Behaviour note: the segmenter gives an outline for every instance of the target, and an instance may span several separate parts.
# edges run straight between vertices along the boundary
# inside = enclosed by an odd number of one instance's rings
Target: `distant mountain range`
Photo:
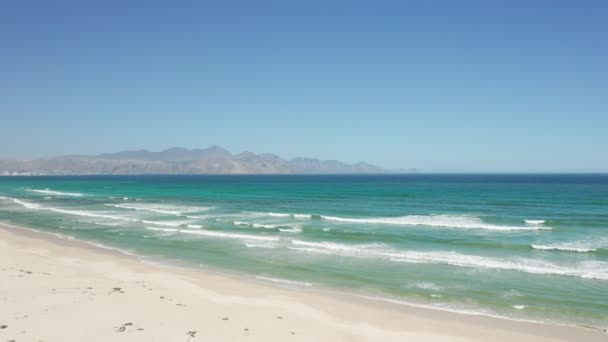
[[[388,171],[373,165],[363,162],[349,164],[334,160],[321,160],[313,158],[296,158],[289,160],[285,160],[273,154],[257,154],[250,152],[244,152],[235,155],[219,146],[213,146],[203,149],[189,149],[176,147],[157,152],[141,150],[124,151],[93,156],[83,156],[79,155],[37,159],[31,160],[8,160],[0,161],[0,175],[118,175],[141,174],[362,174],[387,173]]]

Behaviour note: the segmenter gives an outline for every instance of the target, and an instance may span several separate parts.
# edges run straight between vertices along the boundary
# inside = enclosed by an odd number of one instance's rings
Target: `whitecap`
[[[266,224],[258,223],[254,223],[242,221],[233,221],[233,224],[237,226],[247,226],[255,228],[259,228],[272,229],[279,227],[281,227],[281,225]]]
[[[279,241],[279,238],[275,237],[244,234],[227,233],[223,232],[203,230],[192,230],[183,229],[179,230],[180,233],[200,235],[203,236],[223,238],[241,239],[246,240],[272,241]]]
[[[193,213],[202,211],[206,211],[212,209],[209,207],[204,207],[182,206],[166,204],[157,204],[135,203],[130,203],[126,204],[105,204],[108,206],[124,209],[140,211],[145,211],[163,214],[170,215],[180,216],[189,213]]]
[[[278,230],[282,232],[297,233],[302,232],[302,228],[301,228],[297,226],[294,226],[290,228],[279,228]]]
[[[145,224],[150,224],[164,226],[174,227],[185,226],[191,222],[192,221],[159,221],[143,220],[139,220],[139,222],[141,222]]]
[[[545,223],[547,221],[543,220],[540,220],[526,219],[523,221],[527,224],[534,225],[541,225]]]
[[[278,247],[274,244],[255,243],[245,243],[244,245],[249,248],[265,248],[270,249]]]
[[[273,213],[272,212],[268,213],[269,216],[280,217],[290,217],[291,215],[292,214],[278,213]]]
[[[447,228],[481,229],[501,231],[524,230],[551,229],[552,228],[537,226],[531,227],[509,226],[496,225],[483,222],[480,218],[471,216],[441,215],[406,215],[408,216],[394,217],[360,218],[348,218],[329,216],[321,216],[322,219],[330,221],[349,223],[374,224],[399,225],[406,226],[425,226]]]
[[[33,192],[50,195],[65,196],[71,196],[80,197],[85,195],[81,193],[67,192],[56,191],[47,189],[41,190],[43,189],[28,189],[27,191]]]
[[[430,282],[417,282],[415,283],[409,284],[408,287],[413,287],[426,290],[439,291],[443,290],[442,289],[440,286],[434,283]]]
[[[166,228],[150,227],[146,227],[146,229],[156,231],[169,232],[173,233],[178,232],[181,230],[174,228]]]
[[[308,287],[312,286],[312,284],[307,282],[303,282],[284,279],[267,277],[261,276],[256,276],[257,279],[268,281],[285,285],[296,286],[304,286]]]
[[[253,222],[252,227],[257,228],[273,229],[279,227],[278,225],[264,224],[254,223]]]
[[[571,265],[561,265],[541,260],[518,257],[508,258],[501,258],[462,254],[454,252],[438,251],[404,251],[394,250],[378,244],[351,245],[329,242],[312,242],[297,240],[291,240],[293,246],[288,248],[294,250],[317,254],[323,254],[358,257],[381,258],[396,262],[445,264],[454,266],[496,270],[506,270],[537,274],[571,276],[584,278],[608,280],[608,262],[588,261]]]
[[[268,212],[270,213],[266,213],[266,215],[274,217],[291,217],[299,219],[309,219],[313,216],[312,215],[308,214],[301,214],[295,213],[297,214],[285,213],[280,213]],[[258,213],[257,213],[255,214],[260,214]]]
[[[569,252],[575,252],[582,253],[593,252],[597,250],[597,249],[581,243],[560,243],[556,244],[550,244],[546,245],[532,244],[531,247],[537,250],[551,250]]]

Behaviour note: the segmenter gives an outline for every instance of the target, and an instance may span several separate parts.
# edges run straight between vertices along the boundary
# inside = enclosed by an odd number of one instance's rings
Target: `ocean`
[[[0,177],[0,223],[26,227],[92,243],[98,246],[136,255],[145,261],[184,265],[205,270],[222,270],[284,286],[347,293],[364,297],[460,312],[517,319],[608,328],[608,175],[423,175],[374,175],[162,176],[108,176]]]

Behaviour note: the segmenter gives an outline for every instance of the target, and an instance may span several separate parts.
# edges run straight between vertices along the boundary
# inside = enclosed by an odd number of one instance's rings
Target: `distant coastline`
[[[416,169],[403,169],[391,171],[365,162],[360,162],[351,164],[335,160],[324,160],[300,157],[287,160],[274,154],[266,153],[257,154],[250,152],[235,154],[218,146],[212,146],[204,149],[189,149],[177,147],[157,152],[142,150],[124,151],[90,156],[86,155],[76,155],[28,160],[0,160],[0,176],[37,176],[60,175],[180,175],[207,174],[211,175],[240,174],[374,174],[399,173],[415,173]]]

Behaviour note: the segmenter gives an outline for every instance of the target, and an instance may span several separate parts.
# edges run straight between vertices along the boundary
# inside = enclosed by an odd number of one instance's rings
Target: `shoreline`
[[[0,303],[8,309],[0,310],[0,323],[9,327],[0,331],[0,338],[24,339],[17,335],[8,335],[21,325],[20,331],[47,332],[40,340],[49,341],[48,326],[65,324],[65,316],[32,324],[11,317],[16,311],[33,317],[32,311],[40,311],[57,293],[50,293],[44,280],[32,284],[29,292],[15,284],[15,274],[20,281],[24,274],[18,270],[35,271],[52,274],[49,268],[68,274],[54,280],[70,288],[77,282],[107,283],[104,292],[120,287],[126,292],[122,297],[130,296],[131,291],[136,293],[129,303],[113,303],[114,296],[105,293],[97,293],[88,299],[98,307],[118,315],[123,311],[131,311],[132,318],[125,318],[125,322],[135,324],[139,316],[145,316],[144,321],[153,326],[160,322],[188,320],[190,316],[210,315],[209,311],[238,312],[249,327],[227,329],[220,324],[225,317],[214,317],[211,322],[193,323],[190,331],[197,331],[197,337],[213,337],[217,339],[281,340],[285,338],[300,339],[382,341],[407,339],[438,341],[460,339],[464,341],[488,340],[511,340],[518,338],[528,341],[598,341],[606,339],[606,334],[597,329],[578,326],[523,321],[460,313],[374,299],[343,293],[330,293],[326,291],[288,288],[236,275],[143,262],[136,255],[128,255],[113,249],[105,249],[80,240],[64,238],[29,228],[0,224],[1,268]],[[157,306],[166,303],[163,297],[182,297],[184,307],[204,303],[203,307],[188,310],[186,317],[177,312],[169,316],[162,310],[148,310],[148,300],[142,301],[139,297],[159,286],[164,287],[163,294],[154,297]],[[113,329],[120,321],[103,323],[106,318],[87,322],[86,330],[99,331],[102,340],[120,340],[123,336],[130,340],[150,340],[149,328],[138,328],[130,334],[121,335]],[[163,340],[176,340],[177,332],[168,326],[153,334]],[[78,314],[90,310],[87,305],[68,304],[64,310]],[[66,294],[67,302],[81,303],[83,293]],[[285,322],[289,319],[291,324],[289,333],[273,326],[278,321]],[[72,336],[57,332],[56,338],[69,341]],[[210,331],[197,329],[197,325],[209,330],[209,323],[218,324]],[[30,296],[37,299],[35,303],[24,304]],[[149,291],[141,287],[143,283],[152,284]],[[150,276],[145,280],[138,279],[142,273]],[[87,286],[88,291],[95,291],[95,286]],[[188,331],[182,331],[178,341]],[[82,272],[91,273],[85,278]],[[266,317],[259,312],[267,313]]]
[[[376,296],[366,293],[348,292],[348,289],[334,288],[327,285],[279,278],[275,278],[245,273],[227,269],[223,269],[210,265],[196,264],[184,260],[156,258],[138,254],[129,250],[108,246],[100,242],[84,240],[68,235],[41,230],[33,228],[15,225],[0,221],[0,229],[10,229],[18,233],[30,234],[34,237],[48,238],[60,244],[66,243],[87,249],[106,252],[114,256],[129,258],[137,262],[155,267],[166,268],[170,270],[180,270],[198,272],[229,278],[237,281],[251,283],[269,287],[297,291],[303,291],[324,296],[339,296],[351,301],[369,301],[378,302],[384,305],[397,306],[423,310],[431,312],[435,311],[466,316],[480,317],[526,323],[579,328],[608,334],[608,330],[600,327],[589,325],[564,322],[548,321],[505,316],[488,312],[483,312],[467,309],[458,309],[434,306],[430,304],[411,302],[401,299],[384,296]]]

